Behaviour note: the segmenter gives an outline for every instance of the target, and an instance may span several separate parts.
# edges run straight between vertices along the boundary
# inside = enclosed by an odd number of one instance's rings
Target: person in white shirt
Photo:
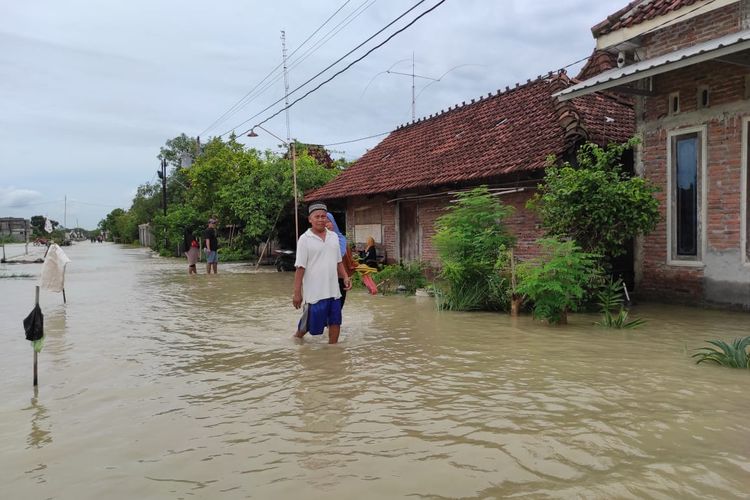
[[[345,290],[351,289],[351,282],[342,263],[338,234],[326,229],[327,217],[327,206],[322,203],[313,203],[308,208],[310,227],[299,239],[296,252],[293,306],[298,309],[304,304],[302,316],[294,336],[300,339],[309,331],[313,335],[321,335],[327,325],[329,334],[329,344],[337,344],[340,333],[341,320],[341,305],[338,279],[343,278]]]

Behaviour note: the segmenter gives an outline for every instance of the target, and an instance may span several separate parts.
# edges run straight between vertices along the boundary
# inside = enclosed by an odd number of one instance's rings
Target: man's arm
[[[351,290],[352,286],[351,278],[347,275],[345,267],[343,262],[338,262],[337,269],[338,277],[344,280],[344,290]]]
[[[300,309],[302,302],[302,284],[305,271],[305,268],[300,266],[296,268],[295,274],[294,285],[293,300],[293,304],[296,309]]]

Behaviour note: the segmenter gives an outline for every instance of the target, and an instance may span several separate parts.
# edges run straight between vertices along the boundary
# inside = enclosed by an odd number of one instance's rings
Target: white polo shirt
[[[341,295],[339,290],[337,269],[338,263],[342,261],[338,236],[335,232],[326,229],[326,235],[325,240],[315,234],[312,229],[308,229],[299,239],[297,245],[295,267],[301,267],[305,269],[303,280],[303,299],[305,303],[312,304],[326,298],[339,298]]]

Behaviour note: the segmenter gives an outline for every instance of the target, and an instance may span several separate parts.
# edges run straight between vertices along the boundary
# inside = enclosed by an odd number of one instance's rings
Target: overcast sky
[[[70,226],[92,228],[115,207],[128,208],[137,185],[155,180],[159,147],[181,133],[204,138],[236,130],[238,135],[279,109],[279,105],[251,118],[284,95],[283,80],[272,77],[269,88],[219,124],[205,130],[282,62],[280,30],[286,30],[291,91],[388,24],[418,0],[280,0],[268,2],[242,0],[193,1],[130,0],[126,1],[36,0],[0,2],[0,217],[46,215]],[[386,132],[411,120],[411,77],[385,73],[387,69],[410,74],[413,53],[416,74],[441,80],[416,79],[416,116],[423,116],[567,65],[589,55],[595,44],[589,28],[626,4],[626,0],[448,0],[399,35],[289,110],[292,137],[308,143],[330,144]],[[428,0],[405,18],[311,84],[290,95],[292,101],[440,0]],[[335,157],[357,158],[379,138],[331,147]],[[279,141],[261,131],[259,138],[242,140],[261,149],[281,150]],[[283,112],[263,125],[274,134],[287,137]],[[306,44],[291,54],[338,9],[342,9]],[[580,67],[579,63],[568,70],[573,76]]]

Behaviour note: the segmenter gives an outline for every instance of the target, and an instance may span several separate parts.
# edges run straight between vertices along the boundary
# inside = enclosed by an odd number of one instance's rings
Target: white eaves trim
[[[616,30],[596,38],[596,49],[603,50],[621,44],[657,29],[662,29],[737,2],[739,0],[703,0],[682,8],[635,25]]]
[[[684,67],[736,53],[750,48],[750,30],[744,30],[712,40],[698,44],[650,59],[642,61],[620,68],[614,68],[589,79],[567,88],[553,95],[562,101],[629,83]]]

